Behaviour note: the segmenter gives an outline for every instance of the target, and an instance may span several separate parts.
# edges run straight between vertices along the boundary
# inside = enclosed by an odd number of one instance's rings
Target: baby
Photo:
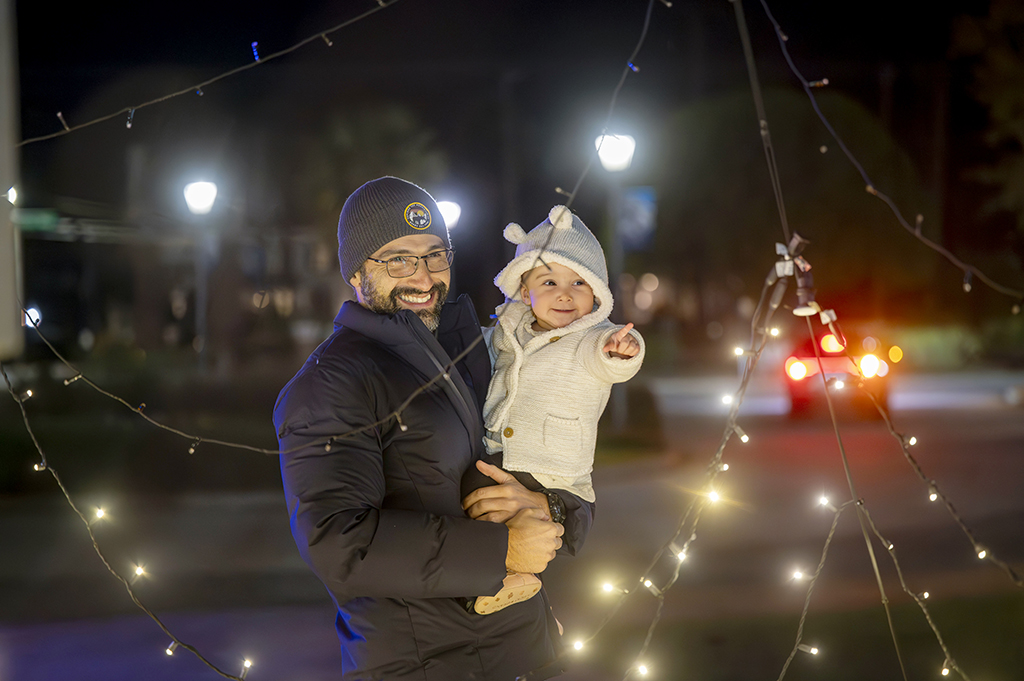
[[[643,340],[631,325],[617,326],[608,321],[613,304],[602,246],[584,224],[564,206],[554,206],[547,219],[527,234],[517,223],[507,225],[504,238],[517,245],[515,257],[494,279],[508,300],[496,309],[498,324],[484,332],[494,370],[483,410],[488,461],[508,471],[533,491],[565,490],[589,502],[596,501],[591,478],[598,421],[608,401],[612,384],[630,380],[640,368],[644,352]],[[472,609],[486,615],[534,596],[542,586],[536,575],[512,574],[507,575],[503,588],[495,596],[476,598]],[[472,469],[463,482],[474,488],[493,482]]]

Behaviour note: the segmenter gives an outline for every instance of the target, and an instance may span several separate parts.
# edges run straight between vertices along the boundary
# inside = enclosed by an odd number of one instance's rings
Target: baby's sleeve
[[[609,383],[621,383],[629,380],[640,370],[645,353],[645,343],[640,333],[632,328],[629,333],[638,341],[640,349],[637,355],[628,359],[611,357],[602,350],[613,334],[621,330],[624,326],[608,323],[597,325],[586,332],[577,349],[577,359],[589,373],[599,380]]]
[[[486,345],[490,362],[491,372],[493,373],[498,353],[498,349],[494,345],[494,334],[498,324],[495,324],[487,327],[481,327],[481,330],[485,345]]]

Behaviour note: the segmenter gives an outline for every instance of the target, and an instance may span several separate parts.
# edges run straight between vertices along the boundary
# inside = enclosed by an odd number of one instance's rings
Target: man
[[[464,513],[459,485],[464,472],[483,457],[481,411],[491,370],[484,343],[468,348],[480,335],[479,321],[467,296],[445,304],[453,255],[446,226],[432,197],[421,187],[387,176],[365,184],[349,197],[341,212],[338,231],[341,273],[354,289],[358,301],[344,303],[335,321],[335,332],[317,348],[280,394],[273,414],[280,444],[282,474],[293,534],[301,554],[327,588],[338,607],[336,625],[342,645],[343,678],[397,681],[508,681],[553,662],[561,645],[546,597],[531,599],[484,617],[467,611],[464,598],[497,593],[508,571],[541,573],[558,550],[575,554],[590,528],[593,507],[570,494],[529,491],[501,469],[480,465],[498,484],[471,498]],[[472,519],[487,515],[511,518],[504,524]],[[557,664],[534,678],[548,678],[559,671]]]

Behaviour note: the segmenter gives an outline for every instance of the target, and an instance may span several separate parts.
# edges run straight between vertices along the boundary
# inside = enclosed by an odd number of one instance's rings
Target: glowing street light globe
[[[217,194],[217,187],[215,183],[202,181],[187,184],[184,189],[184,196],[189,210],[192,214],[199,215],[203,215],[207,214],[212,210]]]
[[[437,206],[440,211],[446,226],[450,229],[454,228],[457,224],[461,215],[461,207],[458,203],[451,201],[437,201]]]
[[[635,139],[629,135],[609,135],[597,136],[595,143],[600,161],[605,170],[612,172],[617,172],[625,170],[630,167],[636,146]]]

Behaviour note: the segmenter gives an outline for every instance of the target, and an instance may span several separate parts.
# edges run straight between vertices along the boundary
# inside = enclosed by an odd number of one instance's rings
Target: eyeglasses
[[[407,255],[396,256],[387,260],[381,260],[373,258],[366,258],[370,261],[385,265],[388,275],[394,278],[404,278],[412,276],[417,270],[419,261],[423,260],[428,271],[432,273],[438,273],[450,269],[454,256],[454,249],[444,249],[421,256]]]

